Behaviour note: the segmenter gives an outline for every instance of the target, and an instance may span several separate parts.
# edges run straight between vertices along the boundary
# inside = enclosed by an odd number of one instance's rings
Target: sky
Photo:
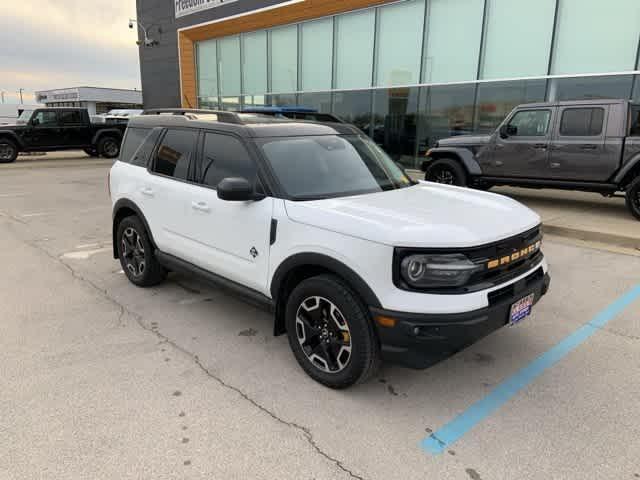
[[[140,75],[136,31],[128,28],[128,18],[135,18],[137,0],[0,0],[0,91],[5,91],[5,104],[18,102],[18,89],[24,88],[24,103],[31,102],[35,91],[80,86],[90,86],[120,88],[140,88]]]

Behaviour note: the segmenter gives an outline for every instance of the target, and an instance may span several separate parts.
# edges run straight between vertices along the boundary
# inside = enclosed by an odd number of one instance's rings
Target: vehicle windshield
[[[377,192],[402,188],[413,185],[411,179],[372,141],[368,137],[356,135],[344,136],[331,135],[327,136],[312,136],[265,138],[256,140],[281,185],[289,196],[295,200],[312,200]]]
[[[24,110],[19,116],[16,122],[18,124],[24,124],[28,123],[28,122],[31,117],[33,113],[33,110]]]

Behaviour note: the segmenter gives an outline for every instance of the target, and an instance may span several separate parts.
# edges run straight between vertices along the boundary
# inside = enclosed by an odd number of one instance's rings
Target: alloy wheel
[[[450,185],[454,185],[455,181],[455,177],[452,171],[446,168],[442,168],[435,172],[434,171],[433,180],[434,182],[444,184]]]
[[[116,142],[112,140],[107,140],[109,141],[106,141],[103,147],[104,151],[105,154],[110,157],[114,157],[119,154],[119,149],[117,144]]]
[[[15,155],[15,151],[13,146],[7,143],[0,143],[0,160],[6,161],[14,159],[13,158],[14,153]]]
[[[296,333],[298,341],[306,357],[315,367],[324,372],[333,374],[342,371],[348,364],[351,358],[352,347],[350,330],[345,318],[339,308],[328,299],[318,296],[312,296],[303,300],[296,311]]]
[[[128,271],[135,277],[139,277],[143,275],[146,267],[145,256],[145,252],[141,237],[135,229],[131,227],[125,229],[122,237],[121,246],[121,253]]]

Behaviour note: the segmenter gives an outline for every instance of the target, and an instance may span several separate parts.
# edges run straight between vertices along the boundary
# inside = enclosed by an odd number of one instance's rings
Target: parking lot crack
[[[129,309],[111,296],[107,289],[103,288],[77,271],[61,258],[48,251],[40,245],[22,238],[26,244],[39,251],[63,267],[77,280],[85,283],[107,300],[118,308],[118,325],[122,322],[125,315],[132,317],[141,328],[155,335],[163,344],[168,344],[188,357],[192,358],[201,371],[224,388],[235,392],[246,401],[279,423],[300,432],[306,441],[316,453],[335,465],[340,470],[355,479],[365,480],[365,478],[353,472],[340,460],[332,456],[321,448],[310,429],[297,423],[285,420],[250,396],[240,388],[229,383],[208,369],[197,355],[184,348],[162,333],[158,329],[145,324],[143,316]]]

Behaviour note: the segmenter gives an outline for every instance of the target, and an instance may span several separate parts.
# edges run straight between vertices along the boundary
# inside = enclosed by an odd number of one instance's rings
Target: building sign
[[[194,13],[209,9],[237,1],[238,0],[174,0],[175,6],[175,17],[178,18]]]

